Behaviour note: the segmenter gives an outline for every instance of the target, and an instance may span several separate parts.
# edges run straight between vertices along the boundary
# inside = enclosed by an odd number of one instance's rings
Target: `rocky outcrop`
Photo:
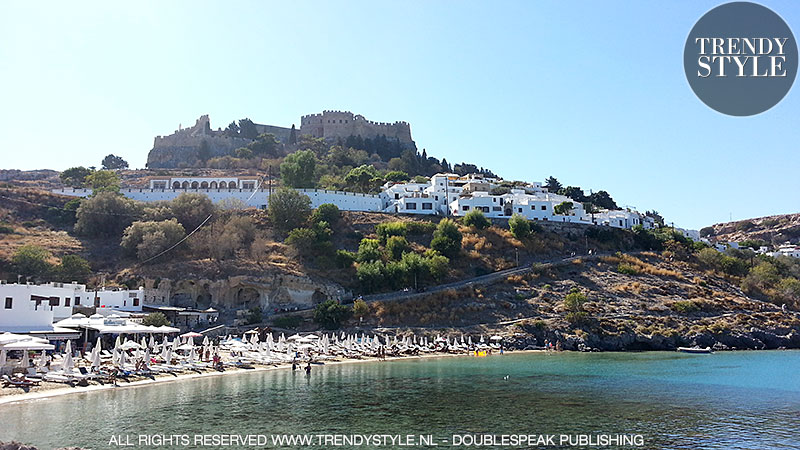
[[[708,347],[718,350],[741,350],[800,349],[800,333],[796,330],[763,330],[754,328],[749,331],[741,332],[734,331],[714,334],[710,333],[699,333],[683,336],[644,335],[631,332],[614,335],[588,334],[580,336],[565,333],[558,330],[531,330],[530,334],[520,335],[511,340],[510,347],[518,349],[527,349],[543,347],[546,341],[554,344],[560,342],[563,350],[584,351],[633,351],[658,350],[673,351],[680,347]]]
[[[336,283],[316,281],[304,276],[282,274],[263,277],[237,276],[219,280],[185,278],[178,281],[161,279],[156,289],[167,297],[169,305],[204,309],[210,307],[222,310],[236,310],[253,308],[257,306],[265,310],[289,308],[307,308],[328,299],[345,299],[352,295]],[[145,288],[156,290],[151,280],[146,280]]]

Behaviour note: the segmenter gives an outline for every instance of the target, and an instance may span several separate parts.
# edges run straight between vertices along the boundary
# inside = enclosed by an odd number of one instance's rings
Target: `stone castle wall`
[[[413,141],[411,137],[410,126],[407,122],[398,121],[393,123],[376,122],[367,120],[363,116],[354,114],[348,111],[323,111],[322,113],[302,116],[300,134],[307,134],[319,138],[325,138],[326,140],[345,139],[350,136],[361,136],[365,138],[374,138],[383,134],[388,138],[393,138],[408,146],[413,146]]]

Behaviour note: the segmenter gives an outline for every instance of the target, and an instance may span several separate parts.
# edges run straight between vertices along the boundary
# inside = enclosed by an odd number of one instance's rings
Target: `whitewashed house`
[[[778,247],[776,251],[772,253],[772,257],[784,256],[796,258],[800,258],[800,246],[791,244],[788,242]]]
[[[144,295],[144,287],[136,290],[110,290],[102,289],[95,291],[87,291],[85,285],[76,283],[62,283],[52,282],[45,284],[28,284],[6,283],[0,284],[0,298],[13,305],[28,305],[35,311],[51,311],[51,320],[59,320],[69,317],[73,314],[73,308],[77,306],[92,307],[99,309],[105,308],[133,312],[140,312]]]

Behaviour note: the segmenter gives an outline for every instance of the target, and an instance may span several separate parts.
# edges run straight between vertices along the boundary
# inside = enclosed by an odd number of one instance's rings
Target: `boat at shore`
[[[713,353],[713,351],[711,347],[704,347],[706,348],[698,347],[678,347],[677,351],[679,352],[697,354],[708,354]]]

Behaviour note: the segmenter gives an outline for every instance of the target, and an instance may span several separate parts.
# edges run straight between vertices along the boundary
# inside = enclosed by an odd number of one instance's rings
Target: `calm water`
[[[800,351],[776,351],[687,355],[672,353],[537,354],[499,355],[486,358],[448,358],[316,367],[311,376],[283,371],[253,373],[75,395],[26,403],[0,406],[0,441],[14,439],[49,449],[55,446],[77,445],[94,448],[120,448],[110,444],[112,435],[128,435],[133,444],[140,435],[234,434],[431,434],[440,448],[453,448],[453,434],[643,434],[644,448],[707,449],[761,449],[800,448]],[[150,445],[135,448],[168,448]],[[173,448],[202,448],[192,445]]]

